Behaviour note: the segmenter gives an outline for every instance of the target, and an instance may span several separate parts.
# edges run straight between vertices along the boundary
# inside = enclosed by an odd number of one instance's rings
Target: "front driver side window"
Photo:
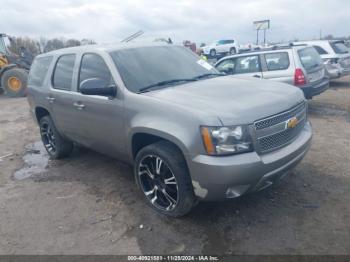
[[[97,78],[103,80],[110,85],[114,85],[115,84],[109,69],[108,67],[102,58],[102,57],[96,54],[90,53],[88,53],[83,55],[81,63],[79,78],[79,86],[84,80],[93,78]]]
[[[235,73],[238,74],[261,72],[260,65],[259,57],[256,55],[255,55],[254,56],[250,56],[242,57],[237,58],[236,62]]]
[[[226,74],[233,74],[234,72],[234,65],[235,67],[234,59],[227,59],[223,61],[215,68],[221,72],[222,72]]]

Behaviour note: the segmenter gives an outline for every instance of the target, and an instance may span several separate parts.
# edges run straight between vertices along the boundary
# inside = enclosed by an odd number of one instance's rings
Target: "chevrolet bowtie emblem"
[[[286,122],[286,129],[291,129],[295,127],[298,123],[298,121],[297,117],[294,117],[290,119]]]

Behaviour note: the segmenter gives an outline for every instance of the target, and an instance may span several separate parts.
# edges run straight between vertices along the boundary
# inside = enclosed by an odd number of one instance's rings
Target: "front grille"
[[[298,136],[303,128],[306,122],[306,116],[307,106],[304,102],[287,111],[281,113],[277,115],[269,117],[265,119],[259,120],[254,123],[257,141],[258,149],[259,152],[264,153],[275,150],[283,146],[288,144]],[[293,117],[297,117],[299,123],[293,128],[286,128],[287,121]]]
[[[306,108],[306,103],[304,102],[289,110],[282,113],[265,119],[259,120],[254,123],[255,127],[257,130],[266,128],[282,122],[285,121],[286,121],[299,113],[304,111]]]
[[[258,139],[260,145],[260,149],[262,152],[269,151],[275,148],[278,148],[288,143],[296,137],[304,126],[306,120],[304,118],[295,128],[291,129],[287,129],[281,132],[265,137]]]

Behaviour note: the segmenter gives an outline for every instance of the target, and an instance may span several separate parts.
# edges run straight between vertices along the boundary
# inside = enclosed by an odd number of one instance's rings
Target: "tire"
[[[194,206],[198,202],[194,194],[190,177],[184,157],[179,149],[169,142],[165,141],[161,141],[154,144],[149,145],[141,149],[138,153],[135,160],[134,172],[136,183],[143,195],[148,205],[161,214],[172,217],[180,217],[186,215]],[[159,163],[159,172],[157,172],[157,163]],[[154,179],[150,177],[149,172],[153,175]],[[168,197],[162,190],[166,190]],[[156,197],[156,200],[152,200]]]
[[[26,90],[28,78],[28,74],[25,70],[18,68],[12,68],[7,70],[3,73],[3,74],[1,78],[1,85],[4,90],[6,95],[10,97],[22,97],[26,96]]]
[[[230,55],[235,55],[236,53],[236,49],[235,48],[231,48],[230,51]]]
[[[216,51],[217,50],[214,49],[210,50],[210,56],[213,57],[211,58],[216,57]]]
[[[45,116],[41,118],[39,123],[41,138],[45,148],[49,155],[51,159],[59,159],[69,156],[73,149],[73,144],[72,142],[65,139],[60,135],[55,126],[50,116]]]

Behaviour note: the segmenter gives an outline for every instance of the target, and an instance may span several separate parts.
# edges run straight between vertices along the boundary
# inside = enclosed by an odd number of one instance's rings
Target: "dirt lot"
[[[0,98],[0,156],[6,156],[0,159],[0,254],[183,254],[350,254],[350,77],[333,83],[331,89],[310,102],[310,119],[314,128],[314,140],[309,154],[290,176],[280,183],[262,192],[229,201],[217,203],[200,203],[189,216],[182,219],[171,219],[158,216],[141,201],[141,196],[135,188],[131,167],[112,159],[85,149],[76,149],[71,158],[59,161],[49,161],[39,141],[38,129],[28,112],[26,99],[14,99]]]

